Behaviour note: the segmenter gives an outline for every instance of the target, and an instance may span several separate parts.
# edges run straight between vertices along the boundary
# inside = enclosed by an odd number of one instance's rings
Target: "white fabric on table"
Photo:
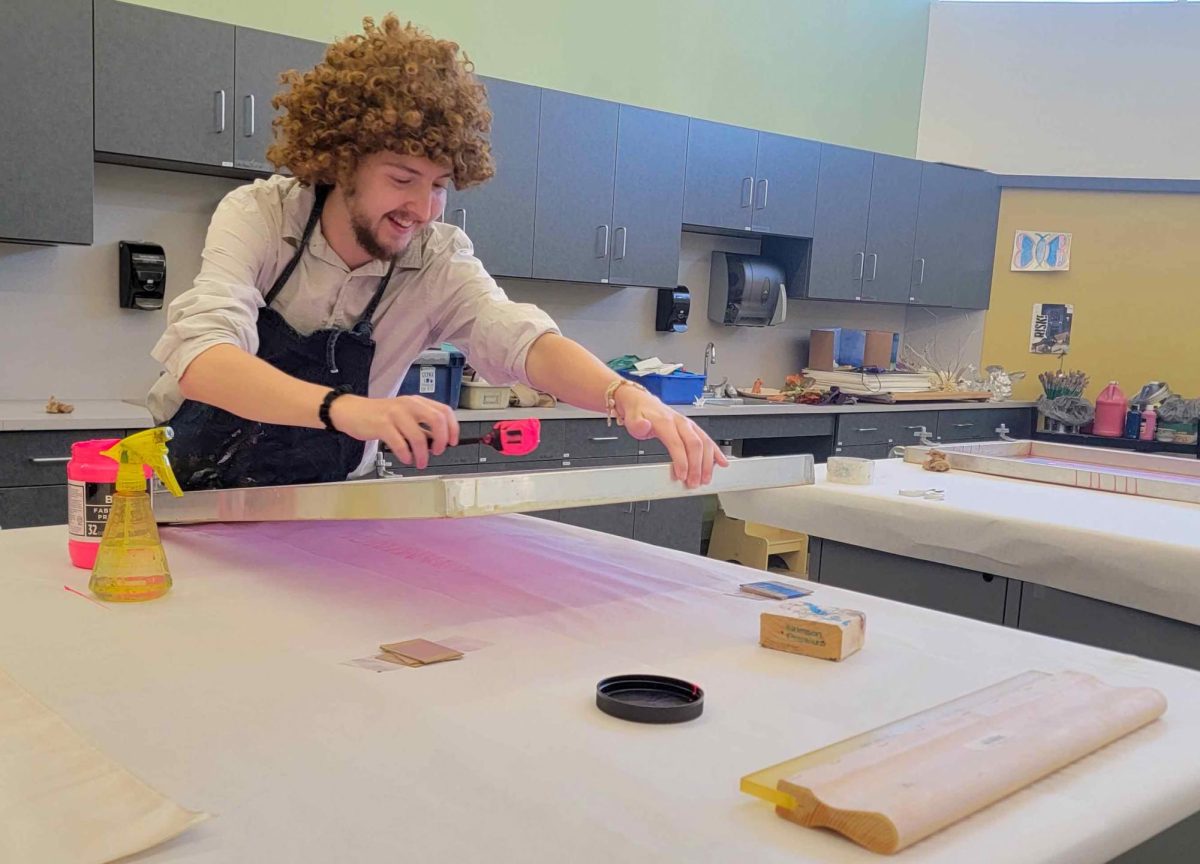
[[[722,506],[728,516],[806,533],[826,539],[1031,582],[1200,625],[1200,505],[1061,486],[960,471],[937,473],[897,460],[876,461],[875,482],[867,487],[826,482],[825,466],[817,466],[817,485],[721,494]],[[900,489],[945,489],[944,502],[899,496]]]
[[[727,595],[756,572],[521,515],[425,522],[297,523],[193,526],[163,530],[176,588],[160,601],[103,608],[62,590],[64,582],[83,591],[89,574],[69,566],[62,527],[8,531],[0,536],[0,665],[108,753],[167,795],[216,816],[137,862],[230,862],[433,861],[601,864],[669,861],[876,862],[880,859],[833,834],[800,828],[777,817],[770,806],[737,791],[740,776],[900,718],[1029,669],[1079,669],[1112,684],[1156,686],[1170,703],[1165,718],[900,854],[895,861],[1083,864],[1103,861],[1200,809],[1200,673],[821,586],[815,600],[865,611],[869,623],[864,650],[837,664],[758,647],[758,617],[772,603]],[[607,675],[650,671],[696,681],[707,691],[704,715],[680,726],[640,726],[603,715],[594,705],[594,684]],[[380,674],[342,664],[398,639],[456,637],[491,643],[456,662]]]

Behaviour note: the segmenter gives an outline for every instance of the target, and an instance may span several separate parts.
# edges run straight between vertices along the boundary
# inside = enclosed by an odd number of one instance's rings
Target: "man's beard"
[[[372,257],[377,260],[388,261],[403,251],[407,244],[398,248],[390,249],[380,241],[367,218],[357,208],[355,199],[352,194],[347,200],[352,230],[358,245]]]

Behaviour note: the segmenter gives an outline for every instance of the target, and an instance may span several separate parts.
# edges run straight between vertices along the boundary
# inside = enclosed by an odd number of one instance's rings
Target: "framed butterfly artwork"
[[[1011,271],[1069,271],[1071,238],[1071,233],[1018,230],[1015,235],[1011,267]]]

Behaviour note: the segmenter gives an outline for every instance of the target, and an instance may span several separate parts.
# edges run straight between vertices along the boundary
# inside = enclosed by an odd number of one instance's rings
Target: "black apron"
[[[169,445],[171,464],[182,489],[189,490],[343,481],[362,461],[365,443],[339,432],[255,422],[202,402],[186,400],[168,424],[175,433]],[[350,331],[336,328],[318,330],[306,336],[293,329],[271,305],[292,274],[306,248],[322,210],[329,187],[316,187],[316,200],[296,252],[269,290],[257,321],[259,344],[257,356],[281,371],[302,380],[331,388],[346,386],[356,395],[366,396],[375,349],[371,321],[392,274],[394,259],[360,318]]]

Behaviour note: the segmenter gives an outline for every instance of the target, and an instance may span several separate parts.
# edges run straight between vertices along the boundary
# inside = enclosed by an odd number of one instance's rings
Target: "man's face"
[[[412,240],[426,225],[439,217],[445,206],[447,190],[451,177],[449,168],[424,158],[379,151],[360,160],[354,176],[353,188],[345,191],[346,200],[356,241],[367,253],[380,260],[387,260],[404,251]]]

